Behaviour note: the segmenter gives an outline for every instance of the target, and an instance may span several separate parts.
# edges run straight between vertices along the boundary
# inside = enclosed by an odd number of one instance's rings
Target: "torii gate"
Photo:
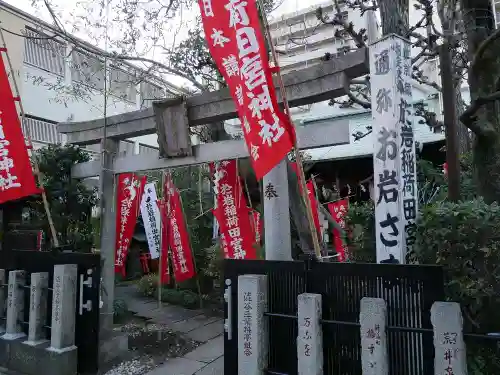
[[[130,172],[162,169],[249,157],[244,140],[231,140],[190,146],[189,127],[214,123],[238,117],[235,106],[227,88],[184,98],[177,98],[155,103],[152,108],[131,112],[102,119],[84,122],[60,123],[57,130],[67,135],[68,143],[79,145],[97,144],[102,142],[104,124],[106,124],[106,142],[103,154],[104,169],[100,160],[77,164],[72,171],[72,178],[84,178],[101,176],[103,189],[102,216],[103,222],[100,247],[104,263],[102,273],[106,293],[103,297],[104,304],[101,315],[101,329],[110,329],[112,322],[114,294],[115,215],[112,200],[115,190],[114,174]],[[293,107],[320,102],[345,95],[350,80],[369,73],[368,50],[364,48],[329,61],[284,75],[283,80],[289,105]],[[264,200],[264,220],[266,252],[266,259],[277,260],[291,260],[290,228],[290,196],[294,201],[292,213],[296,222],[305,221],[305,207],[301,208],[297,183],[293,173],[287,173],[286,164],[281,163],[264,178],[264,184],[273,183],[279,197]],[[297,136],[300,149],[317,148],[350,143],[349,120],[319,120],[311,127],[297,127]],[[122,157],[116,157],[120,140],[155,133],[159,134],[160,158],[145,154]],[[278,101],[283,99],[277,90]],[[307,223],[297,227],[308,228]]]

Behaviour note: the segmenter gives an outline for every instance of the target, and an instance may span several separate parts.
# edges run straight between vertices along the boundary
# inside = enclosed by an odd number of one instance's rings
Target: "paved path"
[[[142,298],[138,295],[135,286],[120,286],[115,289],[115,296],[126,301],[129,310],[140,316],[150,319],[156,323],[165,324],[173,331],[182,333],[194,340],[205,343],[183,357],[170,359],[165,363],[145,375],[224,375],[224,348],[223,319],[204,315],[202,311],[196,310],[189,310],[181,307],[165,304],[159,309],[155,300]]]

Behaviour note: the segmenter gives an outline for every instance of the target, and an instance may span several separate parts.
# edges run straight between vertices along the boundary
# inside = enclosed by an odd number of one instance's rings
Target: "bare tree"
[[[453,73],[453,82],[457,105],[456,110],[461,122],[467,129],[459,127],[458,132],[461,139],[461,151],[467,151],[473,134],[473,152],[479,192],[488,202],[500,201],[500,129],[500,107],[498,101],[500,97],[500,57],[497,52],[500,45],[500,30],[496,30],[492,6],[490,0],[416,0],[415,8],[423,13],[415,25],[405,25],[409,0],[345,0],[341,3],[364,14],[367,10],[380,10],[383,30],[390,25],[389,29],[397,31],[412,41],[413,46],[418,52],[413,59],[413,77],[416,81],[434,88],[438,93],[441,89],[439,83],[430,81],[420,68],[423,63],[438,56],[438,47],[444,37],[452,49]],[[357,47],[366,47],[366,30],[355,30],[352,23],[344,20],[342,16],[340,1],[334,0],[336,11],[332,16],[325,15],[320,7],[317,14],[319,20],[340,28],[346,32]],[[347,99],[342,102],[331,102],[332,105],[370,107],[369,81],[362,82],[358,79],[349,82]],[[440,130],[443,126],[436,114],[426,108],[425,102],[415,104],[415,114],[432,128]],[[466,106],[462,98],[460,89],[464,79],[468,79],[471,95],[471,104]],[[356,138],[362,138],[372,131],[367,128],[367,132],[355,134]],[[435,23],[433,16],[437,12],[441,25]]]

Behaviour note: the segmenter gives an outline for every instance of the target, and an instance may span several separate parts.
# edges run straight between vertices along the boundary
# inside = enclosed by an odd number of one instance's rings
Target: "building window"
[[[29,28],[25,28],[25,33],[28,38],[24,38],[24,63],[28,64],[54,74],[64,76],[64,70],[65,62],[64,60],[66,48],[64,44],[46,35]]]
[[[112,94],[124,100],[131,102],[136,103],[137,97],[136,82],[137,80],[135,75],[126,72],[122,70],[115,67],[112,67],[110,71],[110,86]]]
[[[100,90],[100,91],[104,90],[105,80],[105,67],[104,62],[95,57],[81,51],[76,50],[72,52],[71,75],[72,81],[81,83],[93,89]]]
[[[25,138],[30,137],[33,142],[37,142],[49,144],[57,144],[61,143],[62,139],[62,135],[57,131],[57,123],[35,118],[25,116],[22,123],[23,131]]]

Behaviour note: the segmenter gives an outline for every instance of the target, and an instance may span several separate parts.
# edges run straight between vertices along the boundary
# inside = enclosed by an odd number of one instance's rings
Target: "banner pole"
[[[158,278],[158,308],[162,310],[162,291],[163,287],[162,280],[162,275],[164,271],[162,268],[163,264],[163,243],[166,239],[163,238],[164,228],[166,224],[163,219],[165,218],[163,214],[165,210],[165,194],[164,190],[165,180],[165,174],[162,169],[161,185],[160,190],[162,194],[159,207],[160,211],[160,250],[159,255]]]
[[[59,247],[59,242],[56,231],[52,216],[50,210],[50,206],[48,202],[45,190],[43,186],[43,182],[40,171],[38,163],[35,157],[31,157],[32,160],[36,176],[41,190],[41,194],[44,208],[46,213],[53,242],[55,248]],[[12,62],[8,53],[7,47],[4,36],[2,28],[0,26],[0,35],[2,43],[2,49],[4,50],[11,75],[12,80],[16,94],[15,96],[18,98],[19,107],[21,114],[21,121],[23,121],[25,117],[25,114],[20,95],[20,93],[15,76],[13,68]],[[33,146],[29,129],[28,125],[26,128],[26,137],[29,143],[31,150],[33,150]],[[21,129],[22,131],[22,124]]]
[[[192,255],[193,265],[196,275],[195,280],[196,278],[196,283],[199,299],[200,309],[203,309],[204,306],[202,296],[200,283],[199,278],[199,274],[196,263],[195,254],[194,250],[192,246],[190,246],[191,248]],[[179,198],[183,215],[184,220],[188,233],[190,239],[190,243],[191,245],[191,234],[190,230],[185,213],[181,194],[179,192]]]
[[[306,213],[312,237],[315,254],[318,261],[322,261],[321,247],[319,241],[318,234],[315,228],[314,223],[311,205],[308,198],[304,172],[302,163],[302,159],[297,142],[296,137],[294,137],[294,152],[299,173],[298,174],[298,179],[302,189],[301,195],[306,207]],[[289,119],[292,126],[294,125],[291,119],[289,104],[286,98],[286,93],[279,68],[278,59],[270,33],[270,31],[266,15],[264,11],[262,0],[257,0],[259,12],[261,16],[264,29],[265,37],[269,45],[276,70],[280,91],[282,98],[285,112]]]

